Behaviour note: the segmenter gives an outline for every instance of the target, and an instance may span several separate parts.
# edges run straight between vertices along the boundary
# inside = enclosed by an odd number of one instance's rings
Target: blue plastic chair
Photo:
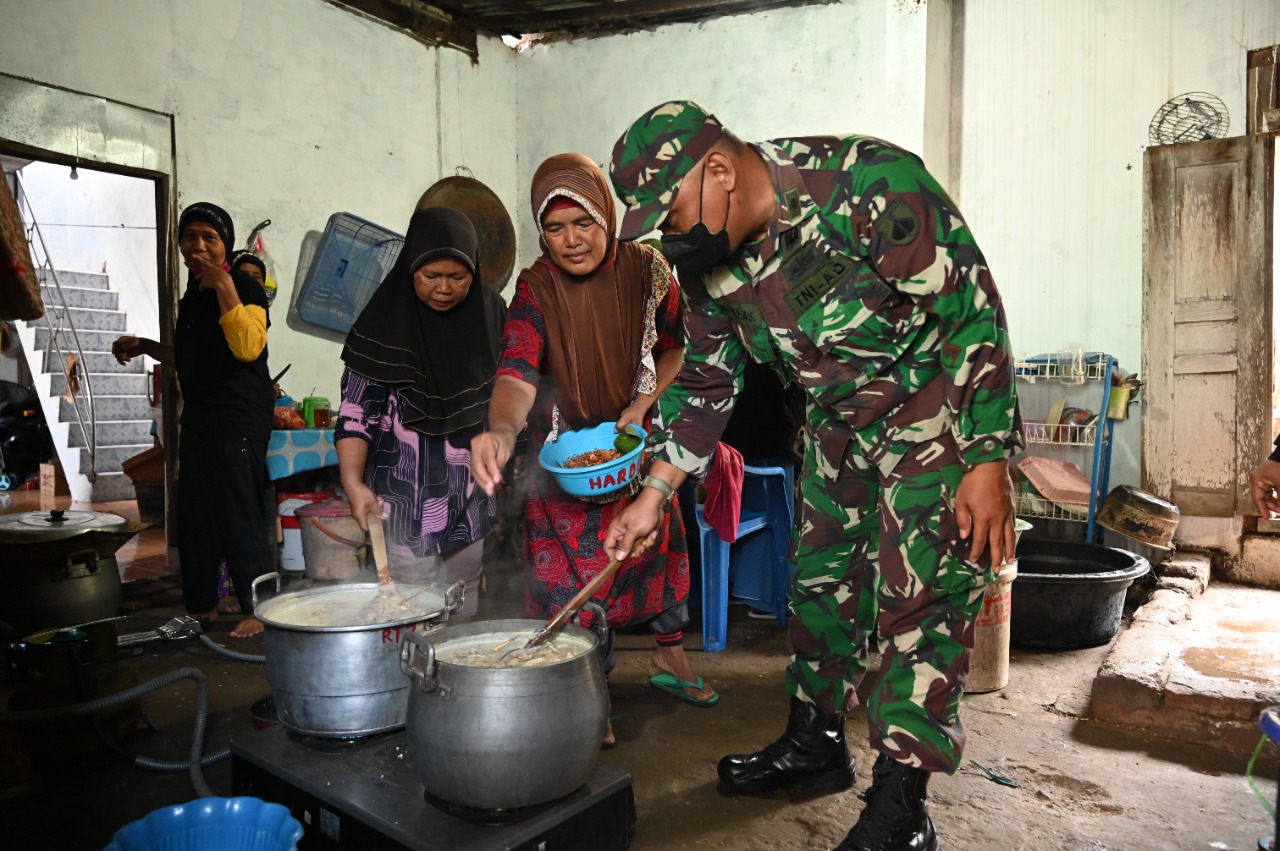
[[[790,463],[775,466],[745,465],[742,502],[739,520],[738,540],[730,545],[706,522],[702,505],[693,500],[692,488],[684,489],[685,511],[691,504],[697,527],[700,553],[703,650],[717,652],[725,648],[727,640],[728,600],[731,594],[756,607],[775,612],[779,625],[787,622],[791,569],[788,554],[793,521],[793,493],[794,469]]]

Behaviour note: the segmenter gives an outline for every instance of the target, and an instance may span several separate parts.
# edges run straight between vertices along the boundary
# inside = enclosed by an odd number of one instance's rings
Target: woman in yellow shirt
[[[231,217],[218,206],[202,201],[186,208],[179,219],[179,249],[189,273],[187,288],[181,300],[173,345],[126,335],[114,341],[112,352],[121,363],[143,354],[176,369],[183,398],[178,459],[178,513],[179,553],[184,601],[188,612],[209,622],[217,618],[219,564],[226,560],[244,617],[231,631],[232,638],[259,634],[264,626],[253,617],[249,590],[255,577],[272,570],[274,558],[262,521],[266,449],[272,425],[274,396],[267,366],[267,295],[254,278],[231,269],[226,260],[235,235]]]

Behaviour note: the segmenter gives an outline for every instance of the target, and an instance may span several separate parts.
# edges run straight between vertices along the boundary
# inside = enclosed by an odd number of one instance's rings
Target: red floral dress
[[[634,499],[629,496],[604,504],[588,503],[566,494],[535,460],[551,429],[554,391],[545,360],[547,331],[541,308],[529,286],[519,281],[508,313],[498,374],[514,377],[539,387],[529,418],[529,456],[524,466],[525,480],[516,486],[529,488],[525,508],[524,537],[527,617],[545,619],[564,605],[612,560],[602,543],[611,520]],[[622,627],[646,621],[687,599],[690,579],[687,540],[677,501],[673,502],[659,531],[658,542],[642,557],[626,561],[610,584],[592,598],[605,608],[609,628]],[[658,339],[652,349],[655,359],[662,351],[684,345],[679,290],[674,284],[654,312]]]

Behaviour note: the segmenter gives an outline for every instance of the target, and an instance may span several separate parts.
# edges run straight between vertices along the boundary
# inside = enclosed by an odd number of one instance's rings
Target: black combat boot
[[[786,731],[781,738],[756,753],[727,755],[718,764],[718,776],[731,791],[751,794],[773,791],[799,782],[818,790],[843,790],[853,785],[855,777],[854,759],[849,754],[844,734],[843,716],[827,714],[813,704],[805,702],[793,696],[790,700],[790,715]]]
[[[925,800],[930,773],[880,755],[873,766],[873,783],[862,796],[866,804],[856,824],[835,851],[937,851],[938,847],[935,830],[930,818]]]

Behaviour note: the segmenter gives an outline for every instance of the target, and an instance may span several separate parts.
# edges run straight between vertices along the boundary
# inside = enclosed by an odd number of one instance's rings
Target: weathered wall
[[[272,370],[294,363],[286,385],[300,397],[311,391],[336,397],[341,367],[335,342],[293,330],[283,322],[305,236],[322,230],[332,212],[349,212],[402,232],[420,194],[440,177],[465,164],[509,203],[516,159],[513,55],[496,40],[482,40],[479,65],[458,52],[430,49],[400,33],[317,0],[274,0],[270,3],[212,0],[196,4],[173,0],[105,0],[86,5],[75,0],[9,0],[0,29],[0,72],[115,100],[172,115],[175,158],[173,165],[178,206],[205,199],[224,205],[234,217],[240,241],[262,218],[274,221],[265,236],[281,268],[281,290],[273,309]]]
[[[1273,0],[1135,0],[1123,3],[1086,2],[1028,3],[1015,0],[969,0],[964,4],[961,160],[958,193],[1006,297],[1015,347],[1024,354],[1055,350],[1062,340],[1082,341],[1088,349],[1110,351],[1130,373],[1141,365],[1143,151],[1148,145],[1148,126],[1157,109],[1176,94],[1202,90],[1222,98],[1231,114],[1229,135],[1244,134],[1246,50],[1280,42],[1280,5]],[[1138,419],[1133,418],[1118,428],[1112,482],[1140,484],[1141,451]]]

